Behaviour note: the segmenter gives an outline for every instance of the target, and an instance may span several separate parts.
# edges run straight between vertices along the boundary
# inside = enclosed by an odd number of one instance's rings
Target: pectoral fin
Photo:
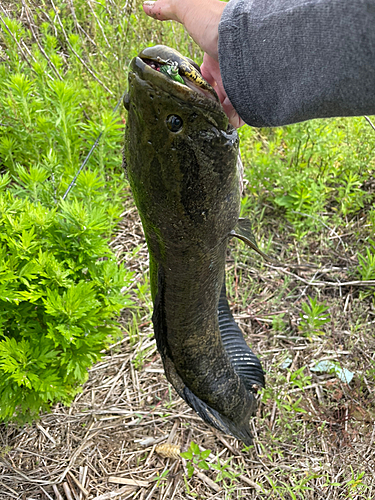
[[[239,238],[264,258],[268,261],[270,260],[268,256],[258,248],[255,238],[252,231],[251,224],[249,220],[244,218],[239,218],[239,219],[234,229],[230,232],[230,236]]]

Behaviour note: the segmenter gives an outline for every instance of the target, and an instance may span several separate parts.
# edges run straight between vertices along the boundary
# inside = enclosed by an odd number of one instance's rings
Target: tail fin
[[[200,399],[185,386],[183,392],[180,396],[187,402],[205,422],[226,434],[230,434],[243,442],[246,446],[250,446],[252,443],[252,437],[249,425],[250,414],[248,419],[241,424],[235,423],[225,416],[213,409]]]

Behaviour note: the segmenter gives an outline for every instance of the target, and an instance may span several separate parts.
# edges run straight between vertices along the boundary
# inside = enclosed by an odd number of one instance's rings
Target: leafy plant
[[[337,200],[339,201],[342,214],[345,216],[350,213],[356,212],[357,211],[364,206],[364,202],[367,197],[365,192],[361,190],[362,180],[360,176],[357,173],[349,171],[344,173],[342,177],[342,184],[338,187],[338,191]]]
[[[272,327],[275,332],[281,332],[285,330],[287,326],[286,321],[285,323],[284,318],[285,314],[281,314],[277,315],[274,315],[272,319]]]
[[[310,338],[313,335],[322,335],[321,327],[330,321],[330,318],[326,314],[328,307],[324,304],[319,304],[316,298],[309,297],[309,302],[302,303],[302,311],[300,314],[301,319],[298,327],[301,332]]]
[[[346,498],[351,499],[358,498],[358,493],[366,493],[364,492],[370,488],[363,482],[363,478],[365,475],[365,471],[357,472],[353,470],[352,466],[350,466],[351,472],[351,478],[346,484],[348,491]]]
[[[207,450],[201,451],[198,445],[192,441],[190,444],[188,451],[179,454],[188,461],[186,465],[188,472],[188,477],[191,478],[194,472],[197,467],[205,470],[209,470],[209,465],[206,460],[210,454],[212,450]]]
[[[156,481],[156,487],[160,487],[161,482],[165,482],[170,471],[169,469],[164,469],[161,474],[157,473],[156,472],[156,477],[151,478],[152,481]]]
[[[100,352],[120,334],[115,319],[122,307],[132,305],[129,297],[121,291],[133,275],[122,266],[117,265],[103,238],[102,211],[88,212],[82,203],[75,200],[63,203],[60,211],[17,197],[12,193],[20,188],[15,187],[0,195],[0,420],[8,420],[14,418],[21,422],[35,418],[40,409],[47,409],[55,401],[70,402],[88,376],[87,370],[100,356]]]
[[[232,462],[232,457],[225,462],[221,463],[219,456],[217,459],[217,463],[212,463],[211,468],[217,471],[217,474],[215,480],[216,483],[221,483],[226,492],[225,498],[230,498],[232,494],[236,488],[238,484],[238,478],[242,472],[237,466],[237,470],[233,470],[230,466],[231,460]]]
[[[123,209],[124,190],[126,182],[121,166],[123,121],[110,110],[117,98],[99,78],[92,78],[90,56],[83,75],[81,55],[85,49],[79,36],[66,32],[72,22],[68,15],[62,20],[67,7],[63,2],[57,2],[57,7],[46,14],[44,5],[35,8],[35,26],[40,44],[35,44],[31,32],[17,19],[2,18],[1,44],[7,55],[0,65],[0,173],[0,243],[0,395],[0,420],[30,421],[56,401],[69,403],[87,377],[88,368],[99,359],[104,348],[120,334],[116,318],[122,308],[133,304],[125,291],[129,286],[132,276],[109,249],[108,242]],[[100,132],[101,142],[67,198],[62,202],[63,196],[87,153]],[[75,2],[78,9],[85,8],[85,2]],[[30,47],[23,53],[22,46]]]
[[[359,264],[357,270],[363,280],[371,280],[375,279],[375,241],[370,240],[371,247],[366,249],[366,255],[358,254],[358,258]]]
[[[222,463],[218,457],[216,463],[209,463],[207,459],[211,453],[209,449],[201,451],[198,445],[192,441],[187,452],[180,453],[181,457],[185,458],[187,461],[186,465],[188,473],[188,478],[191,478],[197,468],[205,470],[209,470],[211,469],[217,471],[215,482],[220,484],[226,491],[225,498],[230,498],[230,496],[236,487],[237,479],[241,474],[241,470],[235,471],[230,467],[231,458]],[[189,488],[186,478],[185,483],[189,494]]]

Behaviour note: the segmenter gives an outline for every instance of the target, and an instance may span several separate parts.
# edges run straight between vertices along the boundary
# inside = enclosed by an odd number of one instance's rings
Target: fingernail
[[[156,2],[151,0],[147,0],[143,2],[143,5],[151,7],[154,5],[155,5]]]

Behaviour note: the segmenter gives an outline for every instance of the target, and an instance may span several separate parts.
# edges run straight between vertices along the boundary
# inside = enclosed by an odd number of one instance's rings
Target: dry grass
[[[358,300],[359,290],[353,285],[337,286],[338,278],[344,271],[334,266],[318,275],[316,269],[298,264],[282,267],[251,262],[255,257],[240,248],[228,258],[229,280],[234,298],[235,317],[243,328],[249,342],[261,356],[267,375],[268,386],[260,404],[257,418],[253,420],[254,446],[247,449],[232,437],[222,435],[206,426],[178,396],[166,381],[152,334],[149,301],[138,301],[137,322],[139,331],[135,331],[130,312],[125,312],[122,320],[125,333],[124,339],[110,349],[90,372],[89,379],[69,409],[59,405],[33,425],[21,428],[11,425],[0,427],[1,466],[0,499],[101,500],[135,498],[141,499],[240,498],[371,499],[374,495],[374,381],[366,378],[366,366],[374,351],[373,312],[365,300]],[[135,273],[134,296],[147,271],[147,251],[136,211],[129,201],[116,237],[112,243],[120,260],[126,258]],[[230,489],[230,480],[214,482],[217,471],[199,471],[185,484],[186,465],[181,458],[166,458],[156,452],[157,444],[170,443],[185,451],[192,440],[212,452],[207,462],[230,460],[234,488]],[[315,288],[330,302],[331,323],[326,329],[327,334],[312,340],[298,333],[298,316],[302,299]],[[309,372],[311,360],[336,359],[356,373],[349,387],[330,374],[316,375]],[[286,326],[281,332],[271,328],[272,319],[283,314]],[[289,354],[293,360],[290,371],[283,370],[279,365]],[[293,378],[293,373],[304,367],[303,375],[312,375],[311,379]],[[155,479],[167,469],[170,473],[159,484]],[[308,284],[311,280],[328,283],[314,287]],[[300,395],[302,400],[292,410],[286,406],[297,403]],[[356,330],[351,327],[360,321],[361,328]],[[139,253],[131,257],[137,247]]]

